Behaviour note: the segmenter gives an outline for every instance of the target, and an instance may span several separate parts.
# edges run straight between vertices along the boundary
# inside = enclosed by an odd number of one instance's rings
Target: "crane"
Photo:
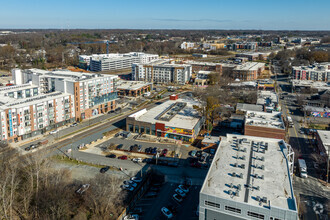
[[[66,44],[70,44],[75,45],[84,44],[96,44],[105,43],[106,45],[106,53],[109,54],[109,41],[107,40],[102,40],[104,41],[99,41],[83,42],[71,42]]]

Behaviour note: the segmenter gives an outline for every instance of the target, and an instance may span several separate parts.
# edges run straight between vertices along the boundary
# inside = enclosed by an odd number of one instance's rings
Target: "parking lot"
[[[167,219],[167,217],[160,211],[164,207],[177,210],[173,212],[173,219],[198,219],[196,212],[199,201],[199,192],[202,186],[196,186],[194,185],[189,188],[189,191],[186,196],[181,203],[180,203],[173,199],[173,195],[175,194],[175,190],[179,184],[170,183],[166,183],[161,186],[152,186],[138,202],[135,207],[137,209],[142,209],[142,214],[139,215],[140,219],[146,220]],[[156,197],[153,197],[154,193],[155,191]]]

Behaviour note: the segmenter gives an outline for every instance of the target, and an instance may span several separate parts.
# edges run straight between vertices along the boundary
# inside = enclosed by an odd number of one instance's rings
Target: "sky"
[[[270,30],[330,30],[330,0],[209,0],[94,0],[0,0],[0,29],[35,29],[39,28],[74,29],[179,29],[247,29]]]

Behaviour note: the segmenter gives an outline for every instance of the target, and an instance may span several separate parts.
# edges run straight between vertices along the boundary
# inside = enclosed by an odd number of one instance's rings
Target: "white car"
[[[163,207],[162,209],[161,207],[161,212],[169,219],[173,217],[173,215],[169,209],[165,207]]]
[[[135,214],[128,214],[130,215],[126,215],[124,218],[124,220],[139,220],[139,215]]]
[[[178,188],[175,190],[176,193],[183,197],[187,196],[186,195],[183,191]]]
[[[186,186],[182,185],[179,185],[178,188],[179,189],[183,191],[184,193],[188,193],[189,191],[189,190]]]
[[[137,177],[134,177],[130,178],[130,180],[136,182],[137,183],[142,182],[142,179]]]
[[[142,158],[133,158],[132,161],[135,162],[142,162]]]
[[[55,134],[59,131],[57,130],[52,130],[54,131],[50,131],[49,134]]]

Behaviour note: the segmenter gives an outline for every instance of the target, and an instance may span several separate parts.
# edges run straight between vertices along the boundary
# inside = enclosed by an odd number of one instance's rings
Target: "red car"
[[[167,149],[164,149],[161,154],[161,156],[165,157],[168,151]]]
[[[127,156],[125,155],[118,157],[118,159],[125,160],[127,160]]]
[[[191,163],[190,166],[193,167],[197,168],[201,168],[201,164],[197,162],[193,162],[195,163]]]

